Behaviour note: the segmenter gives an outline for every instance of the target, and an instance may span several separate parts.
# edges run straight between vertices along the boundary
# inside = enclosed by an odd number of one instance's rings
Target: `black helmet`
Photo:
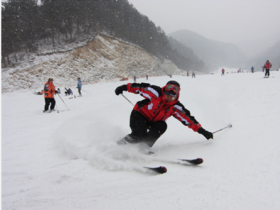
[[[169,84],[178,85],[176,86],[180,87],[180,84],[176,81],[172,80],[166,83],[168,84],[165,85]]]
[[[172,80],[168,82],[167,81],[166,87],[165,85],[163,92],[164,90],[164,94],[169,95],[176,97],[178,94],[180,90],[180,84],[177,82]]]

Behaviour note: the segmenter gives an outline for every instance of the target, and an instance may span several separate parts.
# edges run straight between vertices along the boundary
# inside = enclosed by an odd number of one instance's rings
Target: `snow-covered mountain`
[[[226,43],[208,39],[194,32],[187,30],[181,30],[170,34],[169,35],[183,44],[187,47],[192,49],[196,56],[203,60],[205,66],[210,72],[222,66],[225,66],[233,68],[237,68],[242,67],[242,65],[247,59],[244,53],[235,45],[230,43]]]
[[[280,41],[277,42],[266,50],[248,61],[247,62],[247,67],[250,68],[250,65],[255,67],[256,70],[262,70],[262,67],[268,59],[272,64],[272,68],[270,69],[276,70],[280,69]]]
[[[77,77],[80,77],[84,83],[89,83],[96,82],[100,80],[109,80],[118,78],[138,76],[137,77],[167,75],[182,74],[183,72],[172,62],[168,60],[163,60],[151,55],[144,50],[137,46],[114,38],[103,34],[99,34],[91,41],[87,42],[86,46],[78,47],[74,49],[63,52],[50,53],[33,56],[29,63],[24,63],[17,67],[13,68],[6,68],[2,69],[2,92],[8,92],[23,89],[41,89],[49,77],[53,78],[57,85],[66,87],[71,86],[76,83]]]
[[[118,146],[115,142],[131,131],[129,127],[129,117],[133,106],[122,97],[114,94],[115,87],[127,83],[122,81],[101,82],[82,86],[83,97],[72,98],[61,95],[63,101],[56,95],[58,113],[43,113],[44,97],[32,94],[31,89],[2,94],[2,210],[111,210],[156,210],[182,210],[186,209],[199,210],[280,210],[280,168],[279,164],[280,154],[279,128],[280,122],[280,113],[279,109],[280,97],[279,87],[280,81],[280,71],[273,71],[270,78],[263,78],[263,72],[253,73],[228,74],[220,77],[220,69],[217,74],[198,76],[194,78],[183,76],[173,76],[181,85],[180,100],[206,130],[215,131],[231,123],[233,127],[214,134],[214,139],[208,141],[201,135],[193,131],[172,117],[167,120],[168,129],[152,148],[156,155],[151,157],[137,152],[137,147],[129,146]],[[155,160],[157,157],[170,159],[203,157],[204,163],[196,168]],[[145,82],[161,86],[171,79],[167,76],[136,79],[138,83]],[[169,171],[163,175],[151,174],[144,169],[143,165],[148,166],[165,165]],[[125,96],[133,103],[143,99],[140,95],[124,92]],[[78,94],[74,84],[71,88]],[[63,102],[68,105],[70,112]],[[130,78],[127,82],[133,82]]]

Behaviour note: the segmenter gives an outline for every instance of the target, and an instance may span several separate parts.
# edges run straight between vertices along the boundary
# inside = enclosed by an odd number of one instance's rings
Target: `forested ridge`
[[[2,63],[4,67],[13,65],[12,60],[17,63],[22,53],[31,54],[38,50],[39,43],[49,43],[53,49],[65,44],[79,41],[83,37],[93,36],[98,33],[104,33],[135,44],[144,49],[149,53],[156,56],[161,59],[168,59],[174,62],[180,69],[185,70],[193,69],[197,70],[203,67],[203,62],[191,59],[191,55],[183,54],[172,47],[165,33],[161,28],[156,26],[148,17],[138,12],[136,8],[126,0],[50,0],[41,0],[41,4],[37,4],[37,0],[10,0],[2,3]]]

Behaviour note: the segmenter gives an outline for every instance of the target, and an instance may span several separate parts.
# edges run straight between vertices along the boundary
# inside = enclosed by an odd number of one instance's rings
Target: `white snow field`
[[[31,90],[2,94],[2,210],[132,210],[153,210],[157,209],[166,210],[175,209],[206,210],[280,210],[280,72],[274,71],[268,79],[263,78],[264,72],[219,75],[220,73],[193,78],[184,76],[173,76],[172,80],[178,81],[181,85],[180,100],[205,129],[213,132],[230,124],[234,126],[216,133],[213,140],[207,140],[201,135],[186,127],[173,117],[167,119],[168,129],[152,148],[156,155],[150,156],[140,153],[135,145],[121,146],[115,142],[130,132],[129,118],[133,106],[121,96],[116,96],[114,91],[116,87],[127,82],[103,82],[91,85],[84,85],[82,90],[83,96],[71,99],[61,94],[62,99],[70,109],[69,111],[60,98],[56,96],[59,113],[43,113],[44,97],[33,94]],[[204,163],[199,166],[185,166],[156,159],[156,157],[173,159],[203,157]],[[150,77],[148,81],[144,77],[136,82],[147,82],[163,87],[171,78],[167,77]],[[161,166],[166,166],[168,170],[166,174],[159,175],[147,171],[141,166]],[[125,96],[133,103],[143,99],[140,95],[124,92]],[[77,96],[77,89],[73,86],[74,92]],[[65,87],[59,87],[62,91]]]

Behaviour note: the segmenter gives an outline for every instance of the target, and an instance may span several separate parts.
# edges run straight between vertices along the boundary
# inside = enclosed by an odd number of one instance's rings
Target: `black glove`
[[[212,139],[213,139],[213,134],[211,132],[207,131],[201,127],[202,128],[199,128],[198,132],[197,130],[198,133],[203,135],[207,140]]]
[[[117,87],[115,91],[116,95],[122,94],[123,91],[127,91],[127,85],[124,85]]]
[[[57,92],[59,91],[55,90],[55,94],[59,93]]]

